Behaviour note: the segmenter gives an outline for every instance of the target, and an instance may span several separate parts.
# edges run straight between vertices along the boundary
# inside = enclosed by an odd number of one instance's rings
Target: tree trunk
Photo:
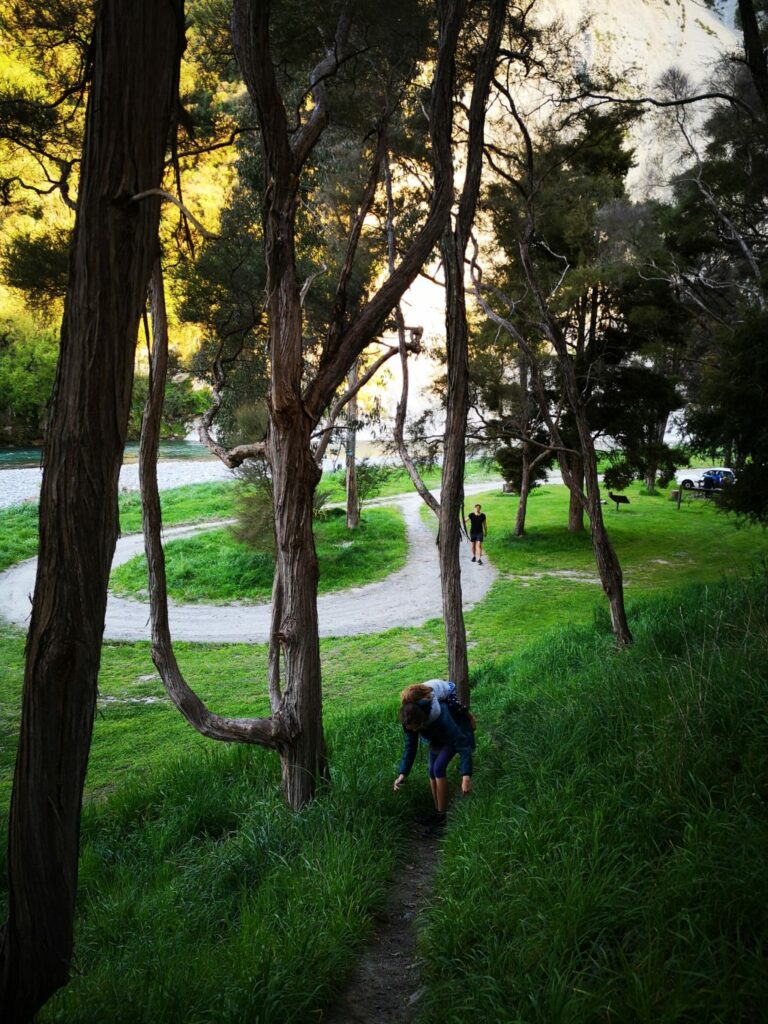
[[[768,63],[753,0],[738,0],[738,7],[741,19],[746,62],[763,108],[763,115],[768,117]]]
[[[360,514],[356,467],[356,424],[358,409],[356,392],[350,400],[347,406],[346,459],[346,526],[350,529],[356,529],[360,522]],[[350,388],[354,388],[357,382],[358,374],[358,365],[356,361],[350,372],[349,379]]]
[[[280,748],[284,799],[297,810],[313,798],[317,783],[325,775],[325,748],[322,723],[321,676],[317,611],[318,566],[313,534],[313,495],[321,474],[311,449],[312,420],[305,413],[301,391],[303,360],[302,309],[296,277],[293,232],[288,225],[293,200],[275,188],[265,213],[265,246],[271,257],[268,263],[268,281],[271,364],[270,421],[266,447],[272,474],[276,545],[276,572],[280,581],[282,617],[274,626],[284,665],[285,687],[276,717],[277,731],[290,737]]]
[[[574,417],[578,438],[586,489],[586,510],[589,517],[593,548],[601,583],[609,605],[614,635],[618,646],[626,646],[633,641],[626,616],[623,594],[623,573],[603,520],[594,443],[576,374],[575,366],[562,331],[548,305],[533,268],[530,256],[530,246],[532,235],[532,221],[530,215],[526,233],[520,240],[519,251],[526,279],[536,299],[542,319],[542,325],[556,352],[563,379],[565,394]],[[572,495],[576,490],[575,481],[571,480]]]
[[[584,465],[588,516],[590,520],[591,536],[601,583],[608,602],[611,616],[613,633],[619,646],[625,646],[631,643],[633,638],[627,621],[623,594],[623,575],[619,561],[609,537],[603,518],[598,479],[596,457],[591,433],[585,417],[581,411],[577,418],[582,446],[585,454]]]
[[[449,677],[455,683],[460,700],[468,705],[470,697],[468,659],[459,563],[460,517],[462,508],[466,445],[465,438],[469,401],[468,383],[469,378],[468,333],[464,276],[465,257],[476,209],[481,181],[487,98],[496,63],[506,15],[506,3],[502,0],[493,0],[489,7],[486,39],[476,65],[468,116],[468,137],[465,176],[453,231],[449,222],[440,242],[445,279],[446,303],[447,402],[439,522],[439,549],[443,606]]]
[[[529,448],[527,444],[523,443],[521,482],[519,501],[514,531],[515,537],[523,537],[525,532],[525,525],[527,510],[527,503],[530,491],[531,468]]]
[[[658,460],[655,455],[649,458],[645,466],[644,481],[645,490],[649,494],[653,494],[655,490],[657,474],[658,474]],[[656,448],[660,447],[663,443],[669,416],[665,415],[657,420],[653,425],[651,432],[651,444]]]
[[[302,393],[304,366],[301,299],[296,277],[295,221],[302,170],[331,117],[326,83],[349,52],[352,6],[341,8],[335,38],[310,74],[309,102],[296,124],[290,123],[277,80],[270,42],[270,5],[252,0],[235,0],[232,10],[232,44],[259,122],[265,184],[263,227],[267,282],[271,378],[267,451],[273,478],[279,614],[273,614],[270,650],[270,688],[276,734],[280,736],[284,794],[290,806],[297,809],[313,797],[317,783],[326,774],[321,709],[321,677],[317,614],[317,561],[312,530],[312,499],[320,474],[311,449],[312,433],[359,354],[380,332],[385,319],[417,275],[448,220],[452,195],[450,132],[456,46],[464,10],[463,0],[445,0],[439,5],[440,37],[430,109],[433,122],[448,129],[441,134],[432,127],[434,186],[428,217],[393,273],[349,323],[348,289],[359,239],[378,186],[383,152],[379,135],[362,201],[350,232],[318,368]],[[279,654],[284,658],[285,690],[279,694]]]
[[[6,1023],[27,1021],[67,979],[72,953],[81,800],[92,731],[109,572],[118,530],[117,485],[128,421],[137,331],[156,246],[160,199],[155,197],[132,203],[130,197],[161,185],[167,140],[176,103],[184,27],[182,2],[159,4],[145,0],[105,0],[99,5],[94,34],[93,85],[88,107],[76,225],[70,259],[70,274],[61,337],[61,349],[45,449],[40,509],[39,562],[27,648],[20,738],[10,813],[8,859],[9,913],[2,940],[0,1006]]]
[[[320,473],[311,451],[309,426],[298,403],[292,408],[272,411],[268,447],[273,479],[276,541],[276,570],[281,586],[282,617],[275,624],[274,633],[282,654],[285,684],[278,709],[274,714],[278,730],[292,738],[280,746],[283,792],[289,807],[299,809],[312,799],[317,785],[326,776],[326,759],[322,720],[322,697],[317,605],[318,566],[312,527],[313,497]]]
[[[468,338],[463,277],[463,250],[459,251],[453,231],[447,229],[440,244],[446,285],[447,399],[439,520],[439,555],[443,612],[449,679],[455,683],[460,701],[469,705],[469,674],[466,635],[463,611],[459,549],[461,538],[460,527],[465,465],[465,437],[468,407]]]
[[[584,461],[581,456],[575,454],[560,456],[566,460],[571,479],[569,493],[568,531],[573,534],[584,532],[585,527],[584,520],[584,506],[582,497],[584,485]]]

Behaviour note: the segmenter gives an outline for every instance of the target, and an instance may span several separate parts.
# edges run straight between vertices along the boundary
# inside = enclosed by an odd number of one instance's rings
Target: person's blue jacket
[[[465,718],[460,724],[455,720],[446,704],[441,704],[440,715],[434,722],[417,731],[404,730],[404,749],[399,768],[401,774],[408,775],[413,765],[420,740],[439,747],[450,745],[459,753],[461,775],[472,775],[472,753],[475,747],[474,733],[469,720]]]

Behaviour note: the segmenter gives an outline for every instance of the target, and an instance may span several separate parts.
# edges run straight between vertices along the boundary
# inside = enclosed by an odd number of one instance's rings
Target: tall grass
[[[765,580],[689,590],[685,595],[654,600],[634,609],[636,646],[619,656],[608,640],[583,629],[568,631],[528,656],[490,667],[478,675],[476,709],[488,727],[478,760],[477,795],[462,805],[448,840],[421,940],[430,987],[423,1006],[424,1021],[461,1021],[470,1012],[480,1019],[553,1024],[594,1021],[753,1021],[761,1019],[768,990],[768,877],[764,869],[768,840],[768,593]]]
[[[373,912],[382,905],[403,839],[404,821],[411,805],[391,794],[392,762],[391,733],[378,713],[338,715],[329,728],[333,785],[300,815],[289,812],[278,797],[278,763],[274,755],[258,750],[226,749],[170,765],[146,786],[126,786],[100,806],[89,806],[84,814],[76,969],[72,983],[41,1012],[40,1021],[190,1024],[201,1022],[314,1022],[352,969],[356,950],[371,933]]]
[[[768,838],[768,586],[763,578],[649,600],[632,609],[638,641],[631,650],[617,655],[601,611],[597,627],[556,632],[525,654],[477,671],[474,704],[480,724],[475,793],[453,809],[436,882],[420,925],[426,989],[420,1001],[420,1022],[486,1020],[505,1022],[759,1021],[768,987],[768,884],[764,864]],[[135,778],[85,808],[75,978],[41,1014],[41,1022],[315,1022],[343,985],[395,875],[412,811],[427,801],[427,786],[415,784],[397,797],[391,791],[398,736],[393,693],[363,711],[347,693],[329,704],[327,721],[333,783],[310,808],[294,816],[279,801],[277,760],[262,750],[209,748],[172,761],[143,781]]]

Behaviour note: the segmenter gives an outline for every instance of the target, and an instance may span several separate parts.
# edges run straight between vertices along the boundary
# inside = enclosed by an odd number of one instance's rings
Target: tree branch
[[[161,418],[167,369],[168,335],[162,274],[159,258],[153,271],[151,290],[153,345],[150,369],[150,385],[142,423],[139,463],[143,522],[147,560],[152,630],[152,657],[168,694],[175,706],[195,729],[208,738],[228,742],[234,741],[278,749],[282,739],[274,718],[230,718],[214,714],[189,686],[182,674],[176,661],[169,629],[166,574],[161,534],[161,512],[156,470]]]
[[[409,378],[405,324],[401,304],[397,303],[395,310],[402,379],[401,396],[397,404],[393,435],[401,461],[418,494],[437,517],[440,512],[440,504],[425,484],[405,443],[404,432],[408,404]],[[387,152],[384,163],[386,194],[386,225],[388,260],[390,275],[394,270],[396,254],[396,243],[394,225],[394,200],[391,167]]]
[[[328,123],[329,113],[327,91],[325,87],[325,80],[336,72],[347,55],[348,39],[352,21],[351,11],[349,7],[345,7],[340,14],[332,47],[328,48],[324,57],[310,73],[310,88],[313,98],[314,106],[308,120],[299,129],[293,138],[292,149],[294,164],[294,172],[298,174]]]
[[[398,354],[399,348],[392,346],[387,346],[385,352],[375,360],[362,376],[358,377],[355,384],[339,397],[332,407],[328,419],[328,423],[319,434],[321,440],[315,452],[315,458],[319,465],[325,454],[337,419],[343,408],[375,375],[378,371],[389,359]],[[413,341],[407,348],[416,355],[421,352],[421,328],[413,328]]]
[[[449,215],[453,196],[453,169],[451,143],[452,105],[456,47],[464,10],[464,0],[445,0],[440,6],[441,22],[438,56],[433,82],[430,124],[434,171],[434,188],[426,221],[399,264],[379,290],[368,301],[355,320],[345,332],[334,351],[324,351],[315,377],[305,394],[305,409],[316,422],[345,377],[349,368],[371,339],[378,334],[384,321],[416,277],[438,239]]]
[[[182,213],[196,228],[206,239],[212,240],[218,237],[216,234],[208,231],[183,203],[183,202],[171,193],[160,189],[148,189],[131,197],[131,201],[138,201],[153,196],[157,196],[171,202],[178,207]]]

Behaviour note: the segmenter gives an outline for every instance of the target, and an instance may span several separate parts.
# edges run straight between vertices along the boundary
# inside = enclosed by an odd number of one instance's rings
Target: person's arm
[[[484,514],[483,519],[483,536],[486,537],[487,535],[487,518]]]
[[[404,748],[400,763],[398,776],[394,783],[394,788],[396,792],[404,783],[413,765],[417,753],[419,738],[419,732],[404,730]]]

